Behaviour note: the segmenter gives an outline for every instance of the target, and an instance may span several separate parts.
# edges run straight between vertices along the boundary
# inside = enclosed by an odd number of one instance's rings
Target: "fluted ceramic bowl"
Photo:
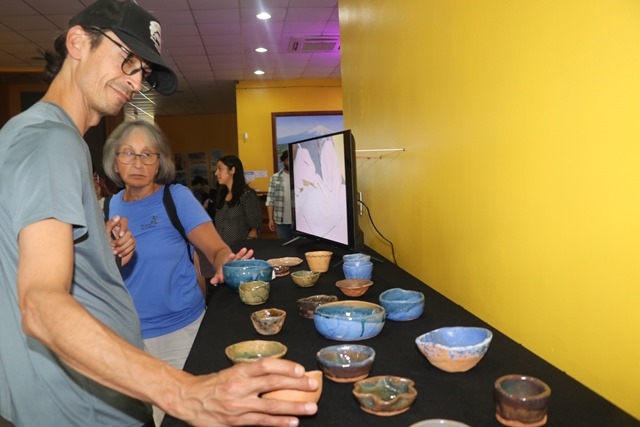
[[[353,300],[346,300],[321,305],[316,308],[314,315],[314,323],[317,331],[324,337],[340,341],[353,341],[364,340],[375,336],[379,334],[383,327],[385,322],[385,309],[379,305],[369,302]]]
[[[272,266],[267,261],[254,259],[252,260],[236,260],[225,263],[222,268],[225,282],[236,291],[238,291],[241,284],[246,282],[255,281],[264,281],[269,282],[272,278]]]
[[[413,403],[417,395],[417,391],[414,386],[414,381],[401,377],[389,375],[377,376],[357,381],[354,385],[353,393],[360,404],[363,411],[376,415],[383,416],[393,416],[407,411]]]
[[[492,339],[492,332],[485,328],[456,326],[458,327],[444,327],[423,334],[416,338],[415,342],[420,351],[432,365],[446,372],[465,372],[476,366],[486,353]]]
[[[342,383],[354,382],[367,377],[373,366],[375,358],[375,350],[368,346],[357,344],[342,344],[325,347],[317,352],[316,357],[318,364],[326,377],[335,382]]]
[[[387,319],[397,321],[406,321],[413,320],[421,316],[424,310],[425,298],[423,293],[416,291],[397,288],[392,288],[381,293],[379,297],[380,304],[385,308],[387,315]]]

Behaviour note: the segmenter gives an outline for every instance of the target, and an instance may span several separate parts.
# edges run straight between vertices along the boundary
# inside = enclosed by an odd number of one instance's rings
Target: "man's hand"
[[[252,259],[254,254],[253,248],[248,250],[246,248],[242,248],[241,250],[234,254],[232,253],[227,256],[224,262],[230,262],[228,261],[247,259]],[[224,278],[222,268],[218,268],[214,277],[209,282],[214,286],[224,282]]]
[[[293,389],[305,391],[313,391],[319,387],[318,381],[304,376],[304,368],[299,364],[281,359],[263,359],[255,362],[239,364],[214,374],[192,377],[188,385],[183,386],[179,395],[184,397],[184,401],[176,408],[167,407],[169,413],[195,426],[263,425],[289,427],[298,425],[299,421],[295,416],[308,416],[317,413],[317,405],[313,403],[292,402],[259,398],[263,393],[280,389]]]
[[[110,244],[114,255],[121,259],[121,265],[125,265],[132,259],[136,244],[133,235],[128,228],[128,222],[126,218],[122,218],[116,215],[105,223],[110,242]]]

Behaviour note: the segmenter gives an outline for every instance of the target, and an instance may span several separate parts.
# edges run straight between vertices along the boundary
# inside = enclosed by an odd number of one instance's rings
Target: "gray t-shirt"
[[[94,316],[129,342],[142,348],[139,320],[129,293],[123,283],[110,249],[102,216],[93,186],[90,154],[87,145],[68,115],[57,106],[47,103],[38,103],[28,110],[9,121],[0,132],[0,414],[17,425],[32,426],[139,426],[151,419],[149,406],[93,382],[66,365],[42,343],[22,333],[17,291],[18,235],[24,227],[44,219],[53,218],[73,225],[75,259],[71,295]]]

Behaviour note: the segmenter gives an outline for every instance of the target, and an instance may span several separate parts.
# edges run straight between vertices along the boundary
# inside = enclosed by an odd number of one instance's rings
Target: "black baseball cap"
[[[175,73],[164,61],[161,56],[161,29],[159,21],[152,15],[141,7],[133,0],[97,0],[69,20],[69,27],[76,25],[81,25],[86,28],[91,27],[96,27],[103,30],[110,30],[117,35],[130,50],[146,62],[151,65],[153,76],[156,82],[155,90],[164,95],[171,95],[177,88],[177,77]]]

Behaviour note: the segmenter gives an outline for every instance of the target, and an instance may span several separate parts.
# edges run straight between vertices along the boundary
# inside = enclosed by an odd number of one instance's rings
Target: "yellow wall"
[[[332,79],[321,79],[319,80],[243,81],[237,85],[236,92],[238,133],[237,140],[239,155],[243,163],[245,170],[267,170],[267,178],[259,178],[250,184],[252,188],[263,191],[267,191],[269,178],[274,172],[274,148],[272,136],[272,112],[324,111],[342,111],[342,92],[340,80]],[[243,137],[245,131],[248,136],[246,142]]]
[[[353,130],[360,148],[405,148],[407,152],[385,156],[380,160],[359,160],[359,186],[379,228],[395,244],[399,265],[631,414],[640,419],[640,374],[637,367],[640,356],[640,260],[640,77],[640,2],[629,0],[548,0],[526,1],[498,0],[340,0],[345,125]],[[389,249],[363,220],[366,243],[390,257]]]
[[[211,150],[221,150],[223,155],[232,154],[238,154],[236,138],[236,114],[215,114],[211,115],[173,116],[155,116],[155,123],[162,129],[169,141],[173,153],[205,152],[209,156]],[[212,180],[212,171],[209,164],[209,179]]]

